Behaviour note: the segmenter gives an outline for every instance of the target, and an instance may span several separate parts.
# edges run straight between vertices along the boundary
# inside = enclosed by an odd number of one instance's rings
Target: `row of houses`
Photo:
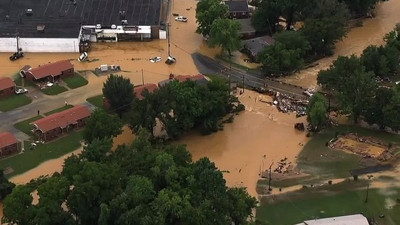
[[[24,66],[20,71],[20,75],[25,78],[33,82],[55,82],[59,80],[64,77],[73,76],[75,71],[74,70],[74,65],[68,60],[60,60],[62,61],[58,61],[41,65],[35,68],[33,68],[29,65]]]
[[[16,86],[16,85],[12,79],[8,77],[1,77],[0,80],[0,98],[4,98],[9,96],[13,94],[14,94]]]

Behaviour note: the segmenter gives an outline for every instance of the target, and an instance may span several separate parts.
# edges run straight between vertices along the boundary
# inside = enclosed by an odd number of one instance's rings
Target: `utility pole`
[[[245,85],[244,80],[245,82],[245,78],[243,74],[243,82],[242,93],[244,93],[245,86],[243,85]]]
[[[369,188],[369,183],[368,181],[367,186],[366,198],[364,202],[367,203],[368,202]]]
[[[272,162],[269,168],[269,172],[268,187],[268,191],[271,191],[272,190],[271,185],[271,179],[272,181],[271,174],[271,168],[273,164],[273,162]]]
[[[167,35],[168,49],[168,56],[172,55],[170,53],[170,30],[169,26],[170,28],[170,23],[167,23]]]
[[[144,85],[144,78],[143,69],[141,69],[142,81],[142,85]]]

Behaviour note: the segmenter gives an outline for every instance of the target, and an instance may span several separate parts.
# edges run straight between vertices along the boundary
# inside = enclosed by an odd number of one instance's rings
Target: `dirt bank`
[[[370,45],[379,45],[383,44],[383,39],[384,35],[393,29],[396,24],[400,22],[400,1],[396,0],[389,0],[377,4],[375,11],[376,13],[376,17],[371,19],[365,19],[362,27],[352,28],[343,40],[336,44],[334,56],[321,59],[316,62],[320,65],[315,67],[303,70],[300,72],[288,77],[282,79],[283,81],[308,88],[317,86],[316,80],[318,72],[323,69],[327,69],[336,58],[341,55],[347,56],[353,54],[360,55],[365,48]]]

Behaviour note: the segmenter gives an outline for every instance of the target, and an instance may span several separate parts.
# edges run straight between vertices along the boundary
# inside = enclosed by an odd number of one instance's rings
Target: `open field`
[[[60,112],[73,107],[73,105],[65,105],[65,106],[52,110],[43,114],[47,115],[45,116],[48,116],[52,114]]]
[[[0,111],[6,112],[22,106],[25,105],[29,104],[33,101],[30,98],[22,94],[18,95],[16,95],[12,94],[12,95],[2,99],[0,99]]]
[[[14,123],[14,127],[30,136],[32,136],[32,135],[31,131],[32,127],[29,123],[30,123],[39,119],[44,118],[40,115],[33,117],[19,122],[15,124]]]
[[[0,162],[0,169],[4,169],[8,168],[13,170],[11,173],[6,174],[7,178],[23,173],[35,167],[46,160],[53,159],[57,158],[79,148],[81,146],[80,141],[82,138],[82,134],[81,130],[76,132],[73,132],[66,136],[60,138],[51,142],[44,144],[38,144],[34,150],[30,150],[29,147],[30,142],[25,142],[25,152],[2,160]]]
[[[369,219],[373,218],[381,225],[395,225],[400,224],[400,204],[395,201],[399,198],[400,188],[396,187],[389,189],[370,189],[367,203],[365,202],[366,198],[366,180],[363,181],[347,181],[343,183],[326,187],[319,190],[313,190],[309,188],[303,188],[302,190],[272,197],[266,197],[261,201],[261,205],[257,210],[257,219],[272,225],[292,225],[307,220],[315,218],[321,218],[346,215],[362,213]],[[282,212],[291,216],[282,216]],[[379,218],[382,214],[385,218]]]
[[[88,81],[78,73],[76,71],[74,75],[74,76],[67,77],[63,78],[63,80],[71,90],[72,89],[78,88],[84,86],[88,84]]]

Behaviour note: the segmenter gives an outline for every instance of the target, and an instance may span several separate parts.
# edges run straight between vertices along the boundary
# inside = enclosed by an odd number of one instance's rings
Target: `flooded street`
[[[370,45],[380,45],[384,43],[383,38],[385,34],[391,31],[400,20],[400,1],[396,0],[391,0],[379,3],[378,3],[375,10],[376,17],[363,20],[363,26],[352,28],[344,39],[336,44],[334,55],[317,61],[319,65],[308,69],[305,69],[295,74],[288,77],[282,78],[282,81],[308,88],[317,86],[317,82],[316,80],[318,72],[323,69],[327,69],[337,57],[341,55],[346,56],[353,54],[360,55],[365,48]]]

